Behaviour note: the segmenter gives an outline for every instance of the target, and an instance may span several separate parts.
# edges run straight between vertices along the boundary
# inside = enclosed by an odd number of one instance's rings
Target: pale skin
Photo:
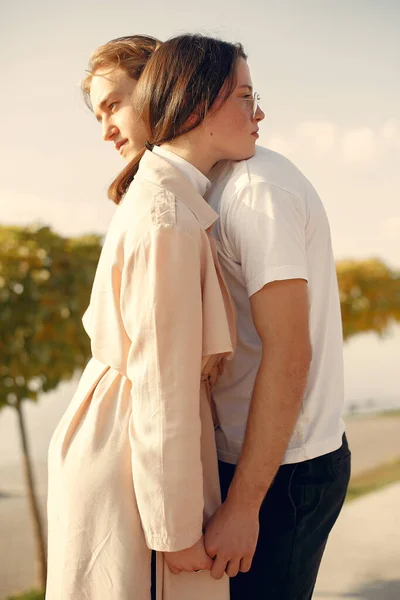
[[[242,160],[254,155],[258,128],[258,124],[265,116],[258,106],[254,117],[252,113],[253,93],[250,71],[245,60],[241,58],[236,66],[236,87],[227,99],[220,95],[202,124],[188,133],[166,143],[162,146],[190,162],[206,175],[220,159]],[[117,150],[125,160],[130,161],[143,147],[148,135],[133,106],[132,98],[137,82],[121,69],[117,68],[112,71],[108,69],[96,72],[92,79],[90,95],[94,114],[102,126],[103,140],[112,142]],[[213,575],[214,561],[206,551],[204,534],[192,547],[175,552],[165,552],[165,559],[171,571],[175,574],[185,571],[210,570]]]
[[[236,69],[237,84],[229,97],[225,100],[223,89],[202,124],[186,134],[178,137],[162,146],[186,159],[199,169],[205,176],[220,159],[242,160],[251,157],[255,151],[255,144],[258,137],[258,124],[266,117],[258,106],[255,116],[252,115],[253,91],[249,68],[245,59],[239,59]],[[111,142],[122,157],[128,162],[133,159],[144,146],[147,139],[147,132],[134,106],[132,99],[138,82],[118,67],[113,70],[107,69],[96,71],[91,81],[90,97],[96,119],[101,123],[103,140]],[[194,114],[187,125],[197,118]]]

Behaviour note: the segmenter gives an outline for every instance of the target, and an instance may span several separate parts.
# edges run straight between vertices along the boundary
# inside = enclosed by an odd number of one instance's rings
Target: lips
[[[258,130],[257,130],[251,133],[253,134],[250,134],[258,139],[259,137]]]
[[[121,140],[123,141],[116,142],[115,145],[116,150],[119,152],[121,148],[125,143],[126,145],[127,140]]]

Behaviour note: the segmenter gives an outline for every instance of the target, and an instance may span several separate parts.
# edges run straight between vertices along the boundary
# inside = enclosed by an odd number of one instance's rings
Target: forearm
[[[287,355],[283,358],[275,353],[264,355],[256,379],[249,414],[243,448],[228,495],[229,500],[244,507],[258,511],[281,463],[294,429],[301,406],[306,385],[310,361],[310,354],[306,351],[296,356]]]

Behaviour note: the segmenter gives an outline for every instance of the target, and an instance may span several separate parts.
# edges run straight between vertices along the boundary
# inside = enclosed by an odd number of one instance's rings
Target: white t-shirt
[[[225,161],[217,165],[211,173],[212,188],[208,195],[208,202],[221,215],[213,230],[224,275],[238,312],[238,346],[232,361],[227,362],[224,373],[213,388],[213,397],[216,405],[220,426],[216,431],[219,460],[235,464],[240,455],[245,434],[247,417],[257,372],[261,361],[262,345],[253,323],[249,297],[271,281],[300,278],[308,281],[310,335],[312,347],[312,361],[301,411],[282,464],[299,462],[325,454],[340,447],[344,426],[341,416],[344,397],[342,333],[339,295],[328,220],[322,203],[314,188],[292,163],[281,155],[258,146],[255,156],[248,160],[239,162]]]

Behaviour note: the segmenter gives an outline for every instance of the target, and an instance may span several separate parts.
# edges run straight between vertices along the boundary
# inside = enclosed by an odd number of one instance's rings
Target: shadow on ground
[[[360,588],[351,593],[343,595],[344,598],[349,597],[359,598],[363,600],[400,600],[400,579],[395,580],[383,581],[374,581],[364,585]]]
[[[400,579],[395,579],[397,580],[373,581],[369,582],[354,590],[341,594],[337,594],[318,592],[313,596],[315,599],[334,596],[345,599],[347,598],[365,600],[400,600]]]
[[[25,494],[18,492],[9,492],[0,490],[0,500],[3,499],[15,498],[23,496]]]

